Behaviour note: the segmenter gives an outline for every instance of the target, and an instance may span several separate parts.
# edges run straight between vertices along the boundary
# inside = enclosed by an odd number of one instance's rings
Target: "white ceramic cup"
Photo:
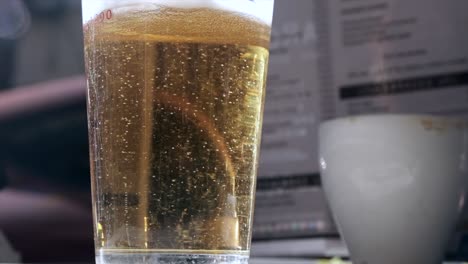
[[[319,133],[319,149],[322,180],[325,193],[342,235],[349,249],[354,264],[426,264],[441,263],[446,245],[451,235],[464,202],[467,179],[468,156],[468,139],[467,124],[459,119],[418,115],[368,115],[337,119],[325,122],[321,125]]]

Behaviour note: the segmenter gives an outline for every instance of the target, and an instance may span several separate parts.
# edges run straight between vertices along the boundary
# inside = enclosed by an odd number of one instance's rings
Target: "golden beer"
[[[270,32],[270,26],[256,19],[236,13],[206,8],[183,9],[154,6],[152,10],[147,10],[106,13],[103,19],[93,19],[85,25],[85,49],[89,89],[88,102],[96,244],[98,250],[110,253],[119,253],[230,254],[249,254],[256,174],[260,140]]]

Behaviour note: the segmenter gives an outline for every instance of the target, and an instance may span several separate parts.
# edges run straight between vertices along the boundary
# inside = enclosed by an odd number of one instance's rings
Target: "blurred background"
[[[92,232],[87,135],[83,49],[81,14],[81,2],[74,0],[1,0],[0,6],[0,187],[0,229],[3,234],[0,239],[0,262],[13,262],[20,259],[25,262],[68,261],[92,261],[94,252]]]
[[[91,211],[86,109],[81,11],[80,0],[0,0],[0,262],[93,262],[94,256]],[[272,34],[271,57],[262,149],[255,216],[253,255],[264,257],[296,257],[305,258],[347,256],[347,251],[340,239],[327,207],[320,184],[318,172],[316,148],[316,130],[320,117],[319,88],[324,77],[317,69],[328,53],[320,37],[324,33],[316,19],[326,9],[322,1],[300,0],[277,0]],[[447,253],[449,259],[465,259],[463,237],[465,228],[462,220]]]

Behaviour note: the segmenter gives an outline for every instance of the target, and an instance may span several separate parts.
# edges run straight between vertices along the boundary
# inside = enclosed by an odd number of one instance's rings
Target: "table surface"
[[[338,259],[332,260],[320,260],[292,259],[282,259],[284,258],[279,259],[273,258],[252,258],[249,262],[249,264],[351,264],[350,262],[344,261]],[[68,263],[64,262],[62,263],[53,263],[56,264],[91,264],[91,263],[69,262]],[[443,264],[468,264],[468,262],[447,262]],[[0,264],[12,264],[14,263],[8,262],[0,262]],[[48,263],[35,263],[38,264],[50,264]]]
[[[341,264],[345,263],[350,264],[350,262],[344,261],[338,259],[330,260],[299,260],[301,259],[295,260],[280,259],[270,258],[254,258],[249,261],[249,264]],[[445,264],[468,264],[467,262],[448,262]]]

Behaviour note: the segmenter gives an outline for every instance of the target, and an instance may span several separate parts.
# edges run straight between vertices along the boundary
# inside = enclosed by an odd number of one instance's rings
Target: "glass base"
[[[183,264],[187,263],[194,264],[248,264],[249,256],[245,255],[229,254],[179,254],[145,253],[102,253],[96,256],[96,264],[154,264]]]

